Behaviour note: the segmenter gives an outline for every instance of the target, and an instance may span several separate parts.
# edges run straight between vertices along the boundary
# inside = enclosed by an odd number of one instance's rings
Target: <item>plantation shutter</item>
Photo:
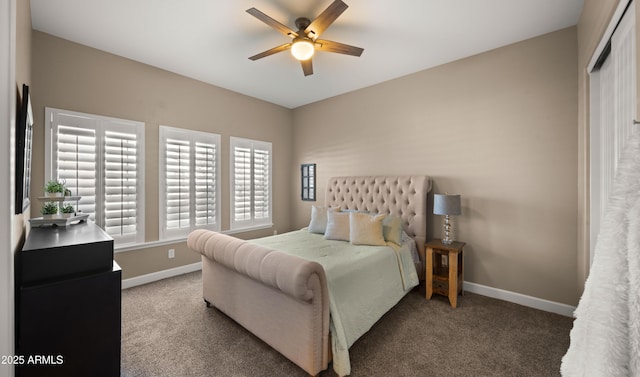
[[[87,129],[83,128],[59,125],[55,133],[57,141],[57,149],[56,153],[57,157],[55,164],[57,168],[57,178],[65,183],[66,187],[71,190],[73,196],[82,196],[77,205],[76,211],[90,214],[90,219],[95,221],[96,217],[96,204],[97,152],[96,133],[95,129]]]
[[[235,145],[233,149],[234,150],[233,187],[233,219],[235,224],[240,224],[251,220],[251,150],[250,146],[242,145]]]
[[[195,194],[196,198],[195,217],[196,225],[212,225],[216,224],[217,214],[217,197],[216,193],[217,181],[217,145],[200,142],[196,142],[195,147]]]
[[[128,243],[144,243],[144,162],[142,158],[144,150],[144,123],[50,108],[46,108],[45,112],[48,125],[45,129],[45,139],[50,142],[45,143],[45,177],[62,180],[73,196],[81,196],[75,211],[91,214],[89,218],[113,237],[116,246]]]
[[[231,138],[232,152],[232,185],[231,189],[232,197],[232,212],[231,225],[232,229],[244,228],[271,224],[271,143],[237,138]]]
[[[188,141],[184,141],[172,139],[167,139],[166,144],[166,225],[167,229],[177,229],[190,226],[190,187],[189,183],[190,179],[190,147]]]
[[[254,149],[254,153],[253,198],[254,216],[257,221],[261,221],[266,219],[270,219],[270,154],[270,150],[258,146]]]
[[[122,238],[123,242],[134,242],[139,222],[137,208],[138,196],[137,189],[138,185],[137,172],[139,162],[137,158],[138,152],[138,142],[136,133],[107,131],[104,136],[104,183],[105,187],[104,200],[105,209],[104,214],[104,229],[110,236]]]
[[[161,165],[160,184],[160,235],[162,239],[168,239],[186,236],[190,231],[200,228],[215,230],[219,230],[219,216],[217,207],[219,186],[218,170],[219,150],[219,135],[208,133],[164,126],[160,126],[160,157]]]

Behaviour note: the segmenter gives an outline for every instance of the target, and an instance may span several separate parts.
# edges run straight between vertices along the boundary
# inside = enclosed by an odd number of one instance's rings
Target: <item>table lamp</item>
[[[450,244],[454,241],[450,238],[451,226],[450,216],[455,215],[461,215],[461,204],[460,195],[438,194],[434,194],[434,206],[433,213],[437,215],[445,215],[443,227],[444,229],[444,238],[442,241],[443,244]]]

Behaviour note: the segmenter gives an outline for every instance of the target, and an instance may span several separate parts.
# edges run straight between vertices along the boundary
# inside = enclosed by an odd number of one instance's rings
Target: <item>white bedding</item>
[[[313,234],[304,229],[288,233],[249,241],[254,243],[320,263],[323,267],[327,277],[329,292],[331,321],[330,328],[332,338],[333,368],[341,376],[350,374],[350,363],[348,349],[357,339],[365,333],[410,290],[419,283],[412,254],[412,243],[415,253],[415,244],[411,238],[403,236],[403,244],[399,247],[391,242],[385,246],[357,246],[344,241],[325,240],[321,234]]]

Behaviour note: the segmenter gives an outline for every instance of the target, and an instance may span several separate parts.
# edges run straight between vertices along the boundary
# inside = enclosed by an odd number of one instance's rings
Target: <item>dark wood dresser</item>
[[[121,269],[113,260],[113,239],[91,221],[65,227],[32,228],[22,250],[16,254],[15,263],[16,285],[16,376],[120,376],[121,308]]]

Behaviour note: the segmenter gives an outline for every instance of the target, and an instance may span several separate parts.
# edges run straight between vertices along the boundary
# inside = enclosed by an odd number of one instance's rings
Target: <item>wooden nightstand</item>
[[[457,308],[457,295],[464,293],[462,288],[464,277],[463,250],[465,243],[455,241],[450,244],[443,244],[439,238],[426,243],[426,299],[431,299],[433,293],[441,294],[448,297],[452,307]]]

